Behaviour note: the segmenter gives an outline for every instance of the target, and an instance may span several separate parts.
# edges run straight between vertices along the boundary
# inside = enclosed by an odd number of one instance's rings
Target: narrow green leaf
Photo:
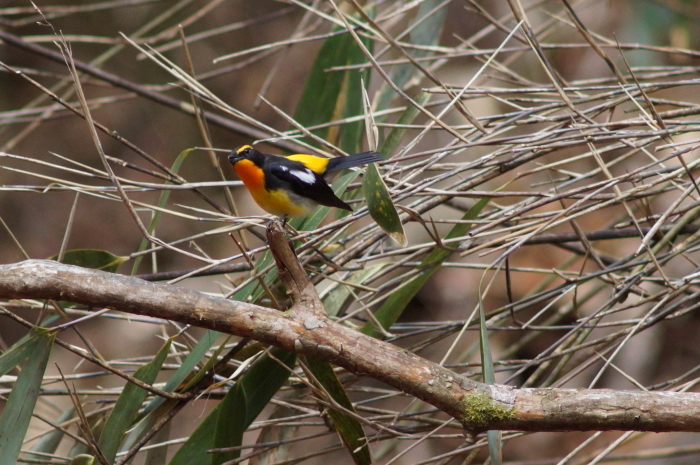
[[[489,449],[490,456],[492,465],[502,465],[502,432],[499,430],[488,430],[487,433],[487,438]]]
[[[54,340],[56,335],[44,330],[33,330],[39,336],[30,340],[29,344],[33,346],[32,356],[27,358],[27,362],[20,373],[4,407],[0,421],[0,464],[12,464],[16,463],[23,443],[40,390],[41,384]]]
[[[479,322],[480,348],[484,378],[485,384],[495,384],[495,373],[486,324],[483,302],[481,300],[481,293],[479,293]],[[501,465],[502,437],[501,432],[496,430],[489,430],[487,433],[487,438],[492,465]]]
[[[35,444],[31,447],[31,451],[46,454],[54,454],[56,451],[61,441],[65,435],[63,431],[59,429],[54,429],[54,430],[45,435]],[[59,425],[71,419],[75,416],[75,406],[70,406],[58,418],[55,423]],[[47,457],[41,454],[32,454],[30,453],[26,455],[26,459],[43,460]]]
[[[403,139],[406,129],[401,125],[410,125],[419,113],[419,110],[415,107],[409,104],[395,124],[398,126],[394,127],[380,146],[379,150],[385,157],[389,158],[392,156]],[[430,100],[431,94],[427,93],[421,93],[415,100],[419,105],[423,106]]]
[[[480,348],[482,360],[482,367],[484,378],[484,382],[487,384],[495,384],[495,373],[492,360],[492,355],[489,342],[484,312],[482,302],[479,302],[479,318],[480,328],[479,332],[480,338]]]
[[[335,119],[348,118],[362,114],[362,79],[368,80],[370,70],[358,71],[349,70],[341,73],[336,72],[328,73],[327,68],[365,63],[366,57],[349,34],[342,34],[325,40],[313,66],[295,113],[295,119],[304,126],[310,126],[326,123]],[[361,151],[363,133],[361,120],[356,122],[344,124],[340,131],[340,148],[349,153]],[[330,208],[320,206],[309,217],[291,220],[290,225],[299,230],[314,230],[330,212]],[[341,197],[350,182],[356,177],[357,173],[353,172],[341,176],[332,186],[335,193]],[[337,140],[337,128],[323,128],[311,132],[324,139],[333,142]],[[365,38],[364,43],[370,50],[373,41]]]
[[[165,384],[163,391],[172,392],[187,380],[187,384],[179,390],[184,391],[200,380],[216,361],[224,347],[225,341],[215,350],[214,354],[203,363],[201,362],[221,333],[213,331],[207,331],[194,348],[185,359],[182,364]],[[178,401],[156,397],[148,404],[141,415],[137,425],[129,431],[122,443],[121,449],[129,449],[165,414],[176,405]],[[198,371],[194,371],[198,364],[202,364]]]
[[[327,72],[329,68],[363,63],[367,60],[349,33],[338,34],[325,40],[311,70],[294,116],[296,121],[307,127],[327,123],[332,120],[361,114],[360,78],[364,75],[366,80],[369,71],[359,72],[355,71]],[[359,151],[359,142],[362,136],[362,127],[361,122],[345,124],[342,130],[342,148],[348,152]],[[336,128],[321,128],[311,132],[325,140],[333,141],[338,139]],[[371,46],[371,42],[366,38],[365,46]],[[343,28],[335,28],[335,33]]]
[[[280,427],[274,422],[270,422],[270,420],[281,419],[285,419],[298,413],[298,410],[287,405],[294,405],[301,401],[302,396],[307,396],[302,390],[291,390],[280,394],[279,398],[286,404],[276,404],[267,420],[269,423],[261,429],[260,433],[256,441],[256,445],[260,445],[266,443],[277,442],[278,446],[271,449],[261,449],[258,454],[252,456],[249,460],[249,465],[264,465],[276,463],[285,463],[285,460],[291,457],[291,450],[295,444],[287,442],[297,436],[299,428],[294,426]]]
[[[295,120],[306,127],[326,123],[332,119],[335,112],[339,94],[343,86],[342,72],[326,73],[327,69],[346,63],[350,48],[354,43],[348,34],[338,34],[325,40],[318,54],[307,80],[295,113]],[[322,128],[311,131],[321,138],[326,139],[330,128]]]
[[[389,297],[375,313],[376,320],[387,330],[394,324],[410,301],[418,292],[425,283],[439,268],[442,262],[450,256],[452,252],[436,246],[421,263],[418,268],[420,272],[415,276],[409,277],[401,283],[400,288]],[[490,199],[486,198],[480,200],[466,212],[462,219],[467,220],[475,219],[484,207],[489,203]],[[467,223],[461,223],[454,226],[448,234],[445,239],[450,239],[464,236],[472,226]],[[361,330],[363,333],[377,337],[381,334],[374,326],[372,322],[367,322]]]
[[[205,333],[185,359],[180,366],[165,384],[162,390],[166,392],[172,392],[185,380],[187,376],[192,375],[193,371],[196,367],[206,356],[206,354],[211,348],[214,343],[222,333],[210,330]],[[159,397],[152,400],[143,412],[148,414],[165,400]]]
[[[363,430],[359,421],[344,412],[332,408],[327,412],[341,440],[350,453],[356,465],[368,465],[372,463],[369,447]],[[337,403],[348,411],[355,412],[354,408],[343,386],[338,379],[329,363],[315,359],[311,357],[306,357],[306,364],[313,375],[328,393]]]
[[[333,317],[338,316],[351,300],[352,296],[351,287],[342,283],[334,283],[322,298],[325,309],[328,315]],[[385,262],[369,266],[361,270],[349,273],[346,277],[342,278],[342,281],[353,284],[360,284],[369,279],[391,263]]]
[[[363,102],[362,98],[363,82],[369,82],[371,68],[365,68],[364,70],[358,71],[346,71],[344,78],[347,84],[343,88],[345,92],[341,97],[345,102],[342,118],[347,118],[354,117],[363,113]],[[352,123],[347,123],[342,126],[341,133],[341,149],[348,153],[355,153],[361,151],[363,146],[362,142],[363,136],[363,125],[362,121],[357,121]],[[355,44],[350,34],[343,34],[353,43],[346,57],[347,65],[362,64],[368,62],[361,49]],[[362,37],[361,39],[367,49],[371,51],[373,48],[373,41],[366,37]]]
[[[385,183],[381,177],[375,164],[370,164],[366,169],[362,184],[370,215],[381,228],[393,240],[401,247],[405,247],[408,242],[400,219]]]
[[[447,14],[447,4],[442,0],[427,0],[421,2],[415,18],[410,27],[411,31],[408,41],[413,44],[422,45],[434,45],[438,43]],[[399,88],[403,88],[413,76],[421,72],[410,62],[392,67],[390,78]],[[376,108],[387,108],[391,99],[396,95],[394,90],[385,83],[377,94]],[[433,55],[430,50],[417,48],[410,51],[411,55],[417,59]],[[442,3],[442,9],[432,11]]]
[[[127,429],[131,427],[143,402],[148,394],[147,390],[127,382],[107,420],[99,440],[99,446],[102,453],[109,463],[114,461],[123,437]],[[135,378],[148,384],[152,384],[159,372],[169,352],[172,340],[168,340],[158,352],[151,362],[139,368],[134,374]]]
[[[96,462],[94,456],[87,454],[81,454],[72,458],[69,464],[70,465],[92,465]]]
[[[240,455],[239,451],[223,454],[207,454],[207,450],[217,447],[232,447],[242,444],[242,433],[255,419],[288,378],[296,360],[296,354],[279,349],[273,349],[272,353],[276,359],[282,361],[287,368],[280,366],[277,361],[265,356],[237,381],[235,385],[205,419],[178,451],[171,461],[170,465],[210,464],[217,465],[236,458]],[[228,431],[228,436],[222,433]]]
[[[159,447],[151,448],[146,453],[145,465],[165,465],[167,462],[167,456],[168,448],[165,444]],[[168,422],[154,435],[149,444],[163,444],[170,440],[170,433],[172,422]]]
[[[40,339],[43,337],[43,333],[39,331],[31,331],[24,340],[14,345],[8,350],[0,356],[0,376],[4,375],[9,371],[16,367],[26,359],[31,354],[36,350],[36,346],[40,343]]]
[[[120,264],[129,260],[129,257],[115,255],[103,250],[93,249],[77,249],[64,252],[62,263],[79,266],[92,269],[101,270],[114,273],[116,272]],[[58,254],[49,257],[50,260],[57,260]]]
[[[186,384],[182,387],[182,391],[187,391],[202,379],[214,366],[218,360],[220,355],[224,349],[231,336],[227,336],[226,338],[219,346],[214,352],[210,358],[202,365],[198,372],[191,377]]]
[[[246,429],[249,424],[247,421],[248,415],[248,393],[242,383],[236,383],[218,406],[219,410],[216,421],[214,425],[213,444],[213,448],[219,448],[237,446],[242,445],[243,436]],[[211,455],[211,461],[212,465],[216,465],[236,459],[241,455],[239,451],[230,452]]]
[[[159,209],[154,210],[152,218],[147,228],[148,233],[152,234],[158,223],[162,214],[162,208],[164,208],[168,201],[171,190],[165,188],[161,193],[159,198],[158,205]],[[177,173],[182,164],[190,153],[196,149],[192,148],[193,149],[187,149],[178,154],[171,168],[172,173]],[[143,258],[143,254],[135,258],[131,274],[136,274]],[[146,249],[149,244],[148,239],[144,237],[141,241],[138,251],[140,252]],[[165,185],[172,184],[172,183],[166,180]]]

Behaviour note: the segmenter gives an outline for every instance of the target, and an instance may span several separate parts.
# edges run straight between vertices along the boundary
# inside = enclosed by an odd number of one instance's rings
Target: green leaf
[[[125,432],[131,427],[143,402],[148,394],[146,390],[131,383],[127,383],[117,401],[107,420],[99,441],[100,450],[110,464],[114,461]],[[172,340],[168,340],[159,351],[151,362],[139,368],[134,374],[135,378],[148,384],[152,384],[160,371],[161,367],[169,352]]]
[[[0,376],[4,375],[9,371],[21,364],[36,348],[37,344],[39,343],[38,339],[44,337],[43,333],[39,331],[31,331],[23,340],[14,345],[0,356]]]
[[[491,461],[492,465],[502,465],[502,432],[499,430],[488,430],[487,433],[487,438],[489,449]]]
[[[40,390],[45,370],[56,335],[44,329],[35,330],[34,331],[38,336],[30,339],[28,343],[32,348],[31,354],[18,377],[5,405],[0,420],[0,464],[12,464],[16,463],[25,437]]]
[[[170,433],[172,422],[167,422],[153,437],[150,442],[150,444],[160,444],[162,445],[159,447],[150,448],[146,454],[145,465],[165,465],[167,462],[168,447],[162,444],[166,443],[171,439]]]
[[[195,372],[195,369],[201,362],[221,334],[215,331],[207,331],[188,355],[180,366],[170,378],[162,389],[166,392],[172,392],[187,380],[184,390],[201,379],[216,360],[224,346],[223,342],[212,356]],[[122,444],[122,449],[129,449],[165,414],[177,404],[177,400],[166,399],[156,396],[146,407],[143,411],[141,420],[127,435]]]
[[[347,71],[327,73],[328,68],[363,63],[367,60],[349,33],[344,33],[327,38],[321,47],[306,83],[294,116],[296,121],[307,127],[327,123],[333,120],[361,114],[362,109],[360,78],[364,75],[367,80],[368,72]],[[358,142],[362,136],[362,126],[360,122],[343,125],[343,149],[349,152],[358,151]],[[322,139],[332,141],[337,140],[335,129],[327,127],[311,131]],[[371,46],[371,40],[365,43]],[[338,27],[333,32],[343,29]]]
[[[213,448],[221,448],[238,446],[242,445],[243,435],[250,423],[246,422],[249,415],[248,410],[248,391],[242,383],[236,383],[218,406],[219,410],[216,421],[214,425],[213,444]],[[216,465],[236,459],[240,456],[240,451],[232,451],[232,452],[213,454],[211,456],[211,464]]]
[[[160,219],[163,209],[168,201],[171,190],[165,188],[161,193],[159,198],[158,205],[159,209],[155,209],[147,230],[149,234],[153,233]],[[182,151],[176,158],[171,169],[172,173],[177,173],[182,164],[190,153],[195,149],[193,148]],[[135,258],[131,274],[136,274],[143,258],[143,254]],[[144,237],[141,241],[138,251],[140,252],[146,249],[149,244],[148,238]],[[166,180],[165,185],[173,184]]]
[[[325,310],[329,316],[334,317],[339,315],[351,300],[352,295],[350,286],[342,283],[334,283],[322,297]],[[357,271],[349,273],[346,277],[342,278],[343,281],[352,284],[360,284],[369,279],[391,263],[385,262],[372,265]]]
[[[407,128],[401,126],[411,124],[416,117],[420,112],[415,106],[409,105],[396,122],[397,127],[394,127],[380,146],[379,152],[390,158],[392,156],[403,139],[406,129]],[[423,106],[430,100],[431,94],[427,93],[421,93],[415,100],[419,105]]]
[[[484,378],[485,384],[495,384],[495,373],[486,324],[485,314],[480,291],[479,296],[479,322],[480,348]],[[500,431],[490,429],[487,433],[487,438],[492,465],[501,465],[502,461],[502,435]]]
[[[365,434],[359,421],[342,411],[331,408],[327,412],[343,443],[350,453],[356,465],[368,465],[372,463],[370,452]],[[325,390],[337,403],[348,411],[355,412],[354,408],[343,386],[338,379],[329,363],[315,359],[311,357],[306,357],[306,364],[313,375],[319,382]]]
[[[116,272],[120,264],[129,260],[129,257],[121,256],[117,256],[107,251],[95,249],[77,249],[64,252],[62,263],[79,266],[87,268],[111,272]],[[58,254],[49,257],[50,260],[58,260]]]
[[[426,0],[421,2],[416,17],[410,26],[411,31],[408,42],[419,45],[436,45],[439,41],[443,25],[447,16],[447,4],[442,0]],[[393,66],[389,76],[398,88],[403,88],[413,76],[421,72],[410,62]],[[387,108],[391,99],[396,95],[394,90],[385,83],[378,93],[376,108]],[[430,50],[417,48],[410,51],[411,55],[417,59],[433,55]],[[442,2],[443,6],[438,10],[433,12]],[[431,12],[430,16],[424,19]],[[418,80],[414,82],[423,82]]]
[[[203,365],[196,374],[194,374],[182,388],[182,391],[187,391],[197,383],[213,368],[217,361],[221,353],[224,349],[231,336],[227,336],[226,338]]]
[[[281,419],[285,419],[291,416],[298,414],[298,410],[289,406],[297,404],[307,395],[301,390],[291,390],[283,392],[279,397],[284,404],[280,403],[275,405],[268,419],[267,425],[262,428],[256,441],[256,445],[267,443],[275,442],[279,445],[270,449],[258,449],[256,454],[249,459],[249,465],[264,465],[276,463],[286,463],[285,459],[290,458],[292,453],[291,451],[294,445],[290,440],[297,436],[299,428],[294,426],[280,427],[274,422],[269,420]]]
[[[400,219],[387,188],[377,168],[374,164],[370,164],[366,169],[362,184],[370,215],[385,233],[401,247],[405,247],[408,242]]]
[[[362,94],[363,86],[363,82],[369,82],[371,68],[365,68],[364,70],[358,71],[346,71],[344,78],[346,84],[343,88],[344,92],[341,96],[345,101],[342,117],[347,118],[354,117],[363,113],[363,98]],[[352,123],[347,123],[342,126],[341,133],[341,149],[348,153],[353,153],[360,152],[363,147],[363,125],[362,121],[357,121]],[[346,58],[348,65],[367,63],[367,59],[361,49],[354,42],[350,34],[343,34],[354,43],[351,47]],[[362,37],[361,39],[366,48],[371,51],[373,47],[373,41],[366,37]]]
[[[178,451],[171,461],[170,465],[208,464],[217,465],[239,457],[240,451],[218,454],[207,454],[207,450],[220,447],[231,447],[241,445],[243,433],[287,380],[296,360],[296,354],[279,349],[273,349],[272,354],[278,360],[284,363],[284,367],[270,357],[265,356],[237,381],[235,386],[229,391],[221,402],[215,407]]]
[[[87,454],[81,454],[72,458],[69,464],[70,465],[92,465],[96,462],[94,456]]]
[[[399,286],[398,290],[388,297],[375,314],[377,321],[387,330],[395,323],[411,299],[415,296],[428,279],[439,269],[440,264],[450,256],[452,252],[436,246],[421,263],[418,274],[405,279]],[[462,220],[472,220],[476,218],[484,207],[489,203],[490,199],[486,198],[480,200],[463,216]],[[457,238],[465,235],[472,226],[468,223],[459,223],[452,228],[445,239]],[[366,334],[377,337],[381,334],[372,322],[367,322],[360,331]]]
[[[172,392],[185,380],[187,376],[191,375],[198,364],[205,358],[207,353],[222,333],[210,330],[205,333],[172,376],[167,381],[162,390],[166,392]],[[146,414],[164,401],[160,397],[153,400],[145,409]]]
[[[38,442],[31,447],[31,451],[46,454],[54,454],[65,434],[61,429],[55,429],[42,437]],[[71,419],[75,416],[75,406],[70,406],[58,418],[55,423],[59,425]],[[40,460],[44,460],[47,456],[40,454],[34,454],[28,453],[25,457],[29,459]]]

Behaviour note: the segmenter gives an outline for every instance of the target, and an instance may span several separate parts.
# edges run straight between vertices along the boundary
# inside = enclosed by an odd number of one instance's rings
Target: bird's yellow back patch
[[[321,175],[324,174],[329,161],[329,159],[325,158],[302,154],[296,154],[286,157],[288,159],[302,163],[305,167]]]

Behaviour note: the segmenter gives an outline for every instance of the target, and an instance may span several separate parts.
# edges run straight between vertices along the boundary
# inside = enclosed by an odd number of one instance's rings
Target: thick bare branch
[[[151,283],[139,279],[42,260],[29,260],[20,263],[0,266],[0,298],[39,298],[67,300],[94,307],[106,307],[130,313],[168,319],[258,340],[336,364],[358,374],[365,374],[430,403],[461,421],[468,430],[504,429],[534,431],[585,430],[700,431],[700,394],[688,393],[558,389],[518,389],[503,385],[489,386],[475,382],[403,349],[364,335],[332,321],[318,311],[320,303],[313,287],[308,284],[302,291],[299,302],[285,313],[258,306],[215,297],[172,285]]]

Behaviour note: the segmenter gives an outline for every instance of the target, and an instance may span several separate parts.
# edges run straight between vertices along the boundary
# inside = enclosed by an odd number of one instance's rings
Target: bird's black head
[[[244,160],[249,160],[259,166],[263,165],[264,158],[263,154],[258,151],[249,145],[244,145],[232,151],[228,156],[228,158],[231,164],[234,165],[238,162]]]

